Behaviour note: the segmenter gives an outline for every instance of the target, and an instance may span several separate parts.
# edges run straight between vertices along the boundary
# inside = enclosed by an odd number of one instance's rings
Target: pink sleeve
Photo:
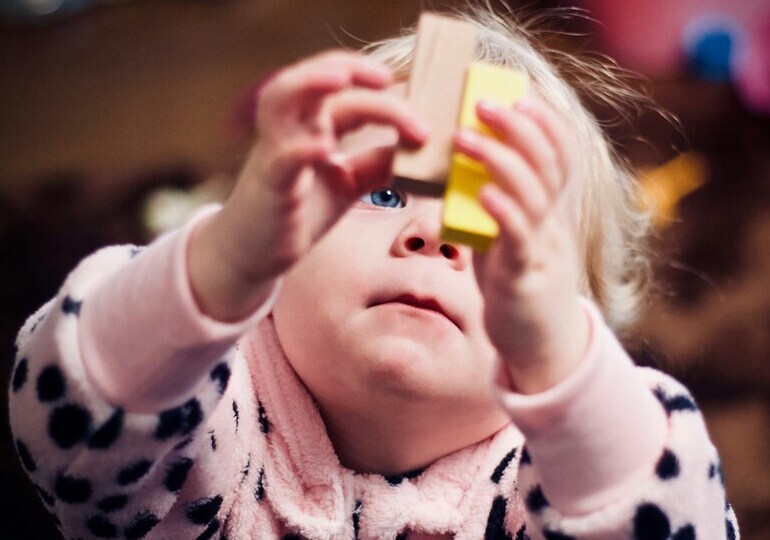
[[[528,450],[538,470],[543,491],[552,505],[566,515],[586,514],[604,507],[629,489],[636,482],[649,475],[663,451],[668,432],[668,423],[665,411],[646,384],[594,305],[586,301],[585,306],[591,329],[591,335],[585,357],[570,376],[556,386],[542,393],[526,396],[500,388],[500,399],[516,425],[524,433]]]
[[[78,336],[88,377],[109,401],[136,412],[152,412],[177,404],[195,391],[196,387],[212,366],[235,342],[242,334],[270,312],[279,287],[276,283],[260,308],[244,320],[234,323],[220,323],[202,313],[194,300],[188,277],[186,253],[189,239],[194,228],[214,213],[215,208],[206,208],[180,230],[165,235],[137,255],[130,263],[106,278],[91,290],[83,302]]]

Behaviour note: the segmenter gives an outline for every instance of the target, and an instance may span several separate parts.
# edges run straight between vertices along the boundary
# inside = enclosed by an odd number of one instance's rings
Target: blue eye
[[[397,191],[387,188],[383,188],[362,196],[360,200],[365,203],[385,208],[402,208],[406,205],[404,199]]]

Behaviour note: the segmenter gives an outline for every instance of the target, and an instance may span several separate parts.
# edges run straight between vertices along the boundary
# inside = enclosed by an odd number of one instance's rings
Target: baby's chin
[[[413,400],[423,401],[434,399],[456,399],[460,395],[475,392],[479,389],[468,376],[475,367],[468,365],[469,355],[461,352],[455,343],[430,341],[415,335],[383,332],[356,347],[353,365],[360,384],[372,392]]]

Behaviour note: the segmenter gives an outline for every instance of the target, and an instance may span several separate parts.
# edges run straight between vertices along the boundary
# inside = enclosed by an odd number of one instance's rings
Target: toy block
[[[478,200],[479,189],[490,180],[488,172],[482,164],[462,154],[455,152],[452,156],[452,162],[445,194],[442,221],[441,240],[469,245],[479,252],[487,251],[499,232],[498,224],[483,208]],[[505,68],[479,63],[474,63],[469,66],[460,116],[460,127],[473,129],[491,136],[496,135],[478,120],[475,109],[479,100],[484,99],[507,105],[511,105],[524,96],[528,87],[528,78],[525,73]]]
[[[443,192],[450,167],[452,150],[452,139],[456,130],[467,68],[473,58],[476,29],[472,24],[432,13],[425,13],[419,18],[415,54],[407,86],[407,100],[413,108],[430,126],[430,139],[419,149],[398,148],[393,163],[394,187],[427,195],[440,196]]]

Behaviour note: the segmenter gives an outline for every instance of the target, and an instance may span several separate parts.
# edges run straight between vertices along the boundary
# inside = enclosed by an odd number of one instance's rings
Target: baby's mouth
[[[404,304],[416,308],[434,312],[440,314],[454,324],[458,329],[463,330],[457,318],[445,309],[437,299],[430,297],[420,297],[416,295],[408,293],[404,293],[391,298],[376,300],[367,307],[374,307],[380,305],[392,303],[397,304]]]

